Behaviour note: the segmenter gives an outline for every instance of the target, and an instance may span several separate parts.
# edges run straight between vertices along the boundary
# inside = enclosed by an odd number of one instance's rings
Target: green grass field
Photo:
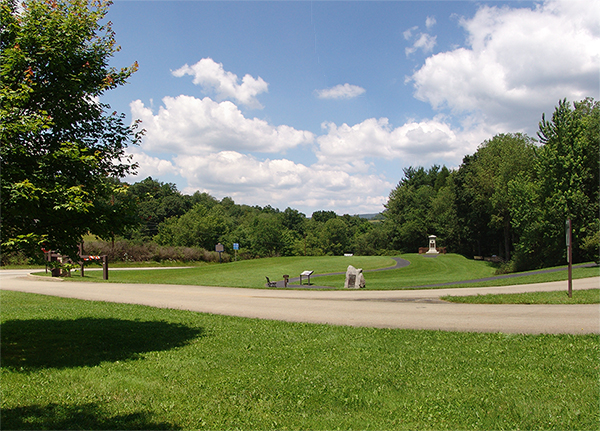
[[[221,316],[132,305],[84,301],[5,291],[1,291],[1,421],[3,429],[391,429],[526,429],[597,430],[600,419],[599,363],[600,343],[598,335],[517,335],[359,328],[277,322]]]
[[[110,270],[109,282],[136,283],[154,283],[263,288],[266,282],[265,275],[272,280],[281,280],[284,273],[296,278],[303,270],[314,270],[316,275],[325,273],[340,272],[345,273],[347,265],[365,269],[366,288],[374,290],[403,289],[442,283],[471,280],[495,276],[496,267],[488,262],[470,260],[455,254],[441,255],[435,258],[429,258],[414,253],[400,256],[412,263],[408,267],[387,271],[369,272],[369,270],[393,266],[395,262],[390,257],[287,257],[251,260],[222,264],[206,265],[187,269],[140,271],[128,271]],[[452,287],[475,287],[538,283],[542,282],[566,280],[567,271],[545,274],[537,274],[514,278],[459,285]],[[312,284],[343,289],[345,275],[336,275],[310,278]],[[574,278],[594,277],[600,275],[600,266],[591,268],[575,268],[573,272]],[[101,272],[87,271],[84,280],[103,281]],[[73,280],[81,280],[78,273],[74,273]]]
[[[571,299],[568,296],[566,290],[562,291],[542,292],[534,292],[514,294],[492,294],[469,296],[443,296],[441,299],[452,302],[461,303],[484,304],[596,304],[600,303],[600,289],[587,289],[585,290],[573,290]]]
[[[369,269],[374,269],[394,266],[395,262],[391,258],[378,256],[364,257],[355,256],[351,257],[339,256],[335,257],[285,257],[250,260],[220,264],[215,264],[192,268],[172,270],[172,269],[145,271],[128,271],[110,270],[109,281],[125,283],[158,283],[196,285],[263,288],[266,282],[266,275],[272,280],[282,280],[284,273],[296,278],[305,270],[312,270],[316,273],[345,272],[349,265]],[[87,271],[84,278],[93,281],[102,281],[102,272]],[[74,273],[73,280],[81,280],[78,273]]]

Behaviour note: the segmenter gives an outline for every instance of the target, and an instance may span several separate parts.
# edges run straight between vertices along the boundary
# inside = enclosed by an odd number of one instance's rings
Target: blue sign
[[[233,249],[235,250],[239,250],[239,243],[234,243],[233,245]]]

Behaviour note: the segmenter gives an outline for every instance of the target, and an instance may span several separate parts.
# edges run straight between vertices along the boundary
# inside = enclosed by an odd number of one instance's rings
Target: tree
[[[229,230],[225,214],[221,207],[217,206],[210,209],[201,204],[196,204],[192,209],[180,217],[172,217],[167,219],[158,226],[158,233],[155,237],[156,242],[161,245],[181,246],[192,247],[201,247],[207,250],[214,250],[215,245],[220,241],[221,236],[227,234]]]
[[[118,70],[108,66],[108,60],[118,50],[110,24],[101,25],[110,4],[105,0],[25,0],[22,9],[17,8],[15,0],[1,0],[0,5],[0,115],[2,126],[0,131],[1,151],[1,231],[3,252],[22,249],[29,255],[39,254],[41,245],[73,256],[83,235],[91,233],[103,238],[109,238],[122,229],[126,218],[120,217],[120,208],[114,207],[115,197],[125,192],[124,185],[111,178],[122,178],[136,167],[125,153],[126,146],[140,142],[141,134],[135,126],[125,126],[123,115],[107,114],[110,107],[97,101],[104,92],[123,84],[136,69],[138,64]]]
[[[474,162],[470,167],[470,173],[464,186],[470,189],[471,204],[478,209],[478,216],[483,216],[487,221],[487,229],[483,228],[484,235],[477,239],[481,241],[486,238],[488,250],[492,251],[504,256],[506,260],[510,259],[513,235],[511,221],[511,209],[513,203],[508,190],[509,183],[518,177],[529,178],[532,172],[535,155],[534,141],[526,135],[518,133],[516,134],[499,134],[481,144],[475,155]]]
[[[134,230],[127,236],[133,238],[146,241],[150,239],[157,234],[159,224],[168,218],[183,215],[192,208],[194,204],[202,202],[206,207],[210,207],[211,203],[214,205],[218,202],[208,195],[197,193],[192,196],[184,196],[177,189],[175,184],[171,183],[163,183],[149,177],[141,181],[133,184],[128,189],[128,194],[136,199],[137,207],[138,224]]]
[[[391,191],[384,213],[386,218],[385,222],[389,227],[391,235],[390,240],[392,248],[406,252],[417,252],[419,248],[427,245],[427,235],[434,233],[434,219],[432,211],[432,206],[437,197],[438,191],[445,187],[449,176],[449,171],[444,167],[440,170],[439,166],[435,165],[426,171],[423,167],[415,168],[411,167],[404,169],[404,176],[396,188]],[[440,188],[436,190],[436,185]]]
[[[566,100],[560,101],[549,121],[543,115],[539,127],[538,136],[542,144],[535,159],[534,178],[530,181],[524,178],[509,184],[513,198],[517,203],[513,208],[512,214],[515,228],[520,233],[520,241],[517,248],[520,261],[520,269],[534,267],[557,265],[565,262],[565,220],[570,217],[573,228],[573,262],[596,258],[594,251],[595,236],[599,235],[599,169],[600,103],[586,99],[571,106]]]
[[[289,240],[286,234],[286,230],[283,226],[280,219],[275,212],[260,213],[251,221],[249,238],[252,251],[257,255],[263,257],[272,257],[288,255],[292,245]]]
[[[336,255],[341,255],[348,250],[351,237],[348,226],[344,220],[338,217],[327,220],[322,229],[322,239],[323,247],[327,254]]]
[[[315,222],[322,223],[326,223],[328,220],[337,218],[337,214],[333,211],[326,211],[322,210],[320,211],[316,211],[312,213],[311,219]]]

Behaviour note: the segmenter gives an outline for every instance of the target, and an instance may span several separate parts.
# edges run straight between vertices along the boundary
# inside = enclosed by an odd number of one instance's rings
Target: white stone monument
[[[428,255],[437,255],[440,253],[437,251],[436,242],[436,236],[434,235],[430,235],[429,238],[429,250],[425,253]]]
[[[357,269],[350,264],[347,269],[345,283],[345,288],[350,289],[359,289],[365,287],[365,281],[362,269]]]

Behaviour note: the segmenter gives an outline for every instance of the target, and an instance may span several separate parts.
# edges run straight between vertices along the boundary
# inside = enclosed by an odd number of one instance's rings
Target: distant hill
[[[375,213],[371,214],[358,214],[358,217],[369,220],[378,220],[383,219],[383,215],[380,213]]]

